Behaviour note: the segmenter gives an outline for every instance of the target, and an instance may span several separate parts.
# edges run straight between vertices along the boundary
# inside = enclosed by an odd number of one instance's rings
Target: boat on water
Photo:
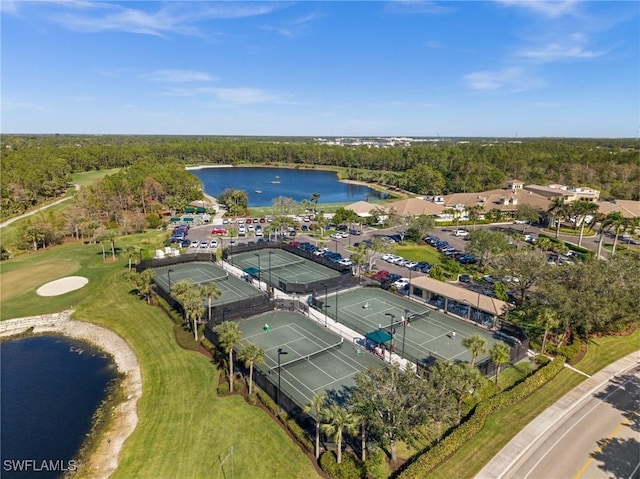
[[[257,194],[261,194],[262,192],[262,190],[255,190],[256,195]]]
[[[278,180],[273,180],[269,183],[274,184],[279,184],[282,183]]]

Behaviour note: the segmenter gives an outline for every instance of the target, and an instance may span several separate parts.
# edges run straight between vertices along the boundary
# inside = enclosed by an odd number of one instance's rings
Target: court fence
[[[224,303],[211,308],[211,317],[209,317],[209,308],[205,306],[205,312],[203,318],[208,327],[213,327],[218,323],[223,321],[244,318],[259,314],[273,309],[273,305],[266,293],[256,296],[254,296]],[[191,254],[174,257],[147,260],[137,265],[136,269],[137,273],[150,268],[156,268],[193,262],[211,261],[210,254],[204,253]],[[184,309],[182,304],[161,287],[157,287],[155,292],[162,298],[174,309],[184,316]]]
[[[241,253],[257,251],[264,249],[279,249],[290,253],[296,256],[313,262],[314,263],[338,272],[339,276],[305,282],[293,281],[289,281],[278,279],[274,287],[288,294],[307,294],[322,290],[326,284],[327,288],[351,287],[359,284],[359,280],[353,276],[351,267],[335,263],[321,256],[317,256],[285,243],[264,241],[264,242],[252,244],[243,244],[225,247],[222,254],[222,258],[233,265],[233,255]]]

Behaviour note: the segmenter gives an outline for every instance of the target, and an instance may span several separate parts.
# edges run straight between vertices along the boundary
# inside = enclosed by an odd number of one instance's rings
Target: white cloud
[[[515,53],[521,57],[531,59],[540,62],[549,62],[574,59],[588,59],[600,57],[608,52],[604,50],[599,51],[587,49],[588,41],[587,37],[581,34],[576,33],[563,41],[551,42],[536,48],[523,49]]]
[[[208,3],[200,2],[162,3],[160,8],[153,9],[159,3],[151,2],[142,2],[146,9],[129,7],[105,2],[63,1],[43,4],[50,9],[55,9],[47,15],[50,20],[70,30],[84,32],[122,31],[131,33],[161,36],[176,33],[185,35],[202,36],[197,24],[213,19],[240,18],[264,15],[283,8],[283,4],[267,2],[228,2]]]
[[[525,69],[517,67],[511,67],[500,70],[474,72],[464,76],[465,83],[471,90],[492,91],[498,91],[521,92],[539,88],[544,84],[541,80]]]
[[[156,82],[169,83],[207,82],[208,82],[218,79],[206,72],[201,72],[190,70],[183,70],[167,69],[165,70],[157,70],[148,74],[142,75],[145,79]]]
[[[450,7],[445,7],[433,1],[425,0],[392,0],[385,5],[385,11],[392,13],[413,14],[437,14],[448,13],[452,11]]]
[[[577,7],[580,2],[576,0],[554,0],[550,1],[536,0],[496,0],[496,2],[507,6],[512,6],[522,8],[551,18],[567,15],[572,15],[577,13]]]
[[[275,95],[261,89],[241,87],[236,88],[219,88],[213,89],[213,91],[219,99],[230,102],[240,104],[250,104],[272,102],[279,101],[279,98]]]

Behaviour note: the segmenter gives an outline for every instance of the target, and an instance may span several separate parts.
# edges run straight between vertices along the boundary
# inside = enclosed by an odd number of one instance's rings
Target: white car
[[[343,258],[336,262],[339,264],[347,266],[351,266],[353,264],[352,260],[351,260],[347,258]]]
[[[200,249],[207,249],[209,245],[208,241],[202,241],[199,246]]]
[[[190,247],[195,248],[197,248],[199,244],[199,241],[198,240],[195,240],[191,241]]]
[[[469,236],[469,232],[465,230],[456,230],[453,234],[457,237],[465,237]]]
[[[402,289],[408,285],[409,283],[408,279],[404,278],[400,278],[391,285],[398,289]]]
[[[218,241],[214,239],[210,241],[210,247],[213,248],[217,248],[218,246]]]

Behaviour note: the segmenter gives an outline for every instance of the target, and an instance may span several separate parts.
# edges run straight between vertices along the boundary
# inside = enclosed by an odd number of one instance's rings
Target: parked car
[[[469,232],[465,230],[459,229],[454,231],[454,236],[459,237],[465,237],[469,236]]]
[[[211,232],[211,234],[216,235],[224,235],[228,234],[228,231],[226,229],[217,227],[214,227]]]
[[[372,275],[372,279],[377,280],[381,280],[385,278],[390,274],[389,271],[385,270],[381,270]]]
[[[471,283],[472,281],[472,279],[470,275],[466,274],[460,274],[458,280],[460,282],[467,283]]]
[[[200,249],[206,249],[210,246],[209,245],[208,241],[204,240],[206,241],[202,241],[199,246]]]

